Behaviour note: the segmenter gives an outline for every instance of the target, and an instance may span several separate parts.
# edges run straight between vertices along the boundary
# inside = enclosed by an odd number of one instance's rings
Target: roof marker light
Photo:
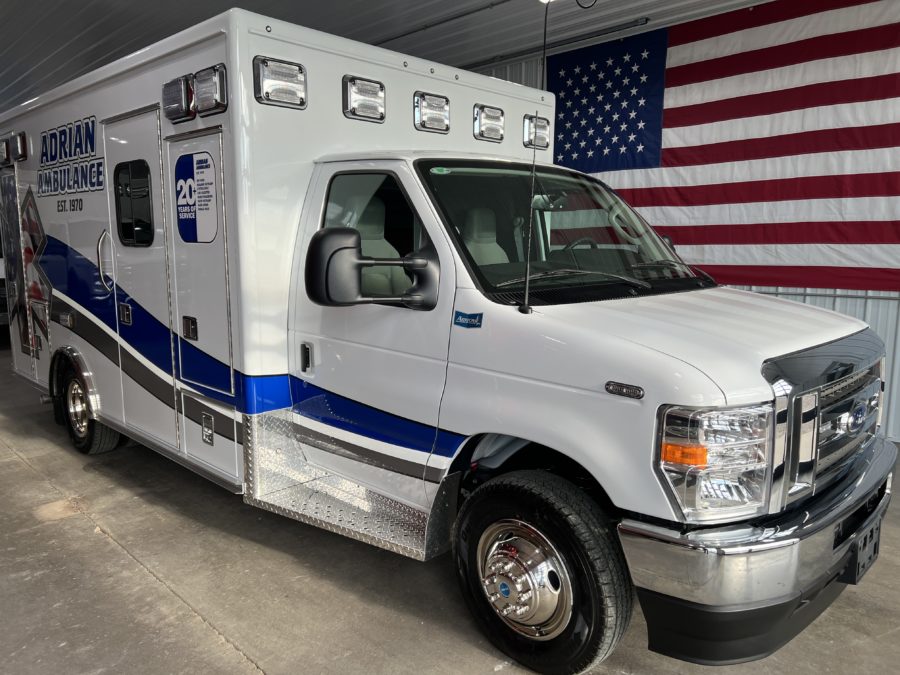
[[[499,108],[478,104],[474,105],[474,123],[473,132],[476,139],[494,142],[501,142],[504,137],[504,111]]]
[[[530,147],[540,149],[548,149],[550,141],[550,124],[548,119],[534,115],[527,115],[524,117],[523,132],[523,143],[526,147]]]
[[[443,96],[417,91],[414,95],[414,127],[419,130],[440,133],[448,133],[450,128],[450,116],[449,99]]]
[[[253,61],[254,69],[254,94],[259,103],[303,109],[307,104],[307,80],[306,71],[301,64],[281,61],[262,56],[256,56]]]
[[[381,123],[385,118],[385,87],[383,83],[353,76],[345,75],[343,79],[343,110],[345,117]]]
[[[192,80],[192,75],[184,75],[163,84],[162,97],[164,114],[172,123],[179,123],[193,119],[196,115],[194,103]]]
[[[194,73],[193,87],[196,111],[201,117],[222,112],[227,108],[226,75],[226,70],[224,64],[217,65]]]

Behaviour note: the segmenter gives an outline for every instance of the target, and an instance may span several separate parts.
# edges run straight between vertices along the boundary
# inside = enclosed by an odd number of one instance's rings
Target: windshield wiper
[[[663,267],[667,268],[682,267],[690,268],[690,266],[683,262],[672,259],[661,259],[659,260],[643,262],[630,265],[630,268],[648,268]]]
[[[648,268],[657,268],[661,267],[669,269],[677,267],[686,268],[692,272],[702,277],[707,281],[715,285],[716,283],[713,277],[700,268],[674,259],[663,259],[659,260],[633,264],[629,267],[633,269]]]
[[[538,279],[558,276],[577,275],[584,275],[586,274],[597,275],[618,280],[638,288],[648,289],[652,287],[650,283],[633,277],[600,271],[578,269],[562,268],[561,269],[549,270],[531,274],[528,278],[533,281]],[[527,277],[520,277],[504,281],[495,285],[498,288],[504,287],[524,282]]]

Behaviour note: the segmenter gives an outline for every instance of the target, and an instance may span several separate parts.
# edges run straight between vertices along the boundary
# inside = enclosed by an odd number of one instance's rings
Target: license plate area
[[[872,523],[858,532],[855,540],[851,546],[851,555],[846,568],[839,579],[841,582],[854,585],[858,583],[873,565],[877,559],[879,554],[882,518],[878,518]]]

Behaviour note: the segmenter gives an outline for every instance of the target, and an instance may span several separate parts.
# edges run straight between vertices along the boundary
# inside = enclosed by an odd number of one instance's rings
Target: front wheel
[[[458,576],[466,601],[482,629],[496,646],[520,663],[540,673],[579,673],[597,664],[611,654],[629,623],[633,602],[633,589],[613,527],[597,504],[566,479],[540,471],[517,471],[492,479],[476,490],[463,506],[458,517],[453,540]]]

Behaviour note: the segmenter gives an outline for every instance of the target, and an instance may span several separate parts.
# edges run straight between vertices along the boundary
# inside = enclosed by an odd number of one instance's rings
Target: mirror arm
[[[424,269],[428,264],[428,260],[419,257],[395,258],[367,258],[363,257],[358,264],[362,267],[373,267],[377,266],[390,267],[402,267],[408,270]]]

